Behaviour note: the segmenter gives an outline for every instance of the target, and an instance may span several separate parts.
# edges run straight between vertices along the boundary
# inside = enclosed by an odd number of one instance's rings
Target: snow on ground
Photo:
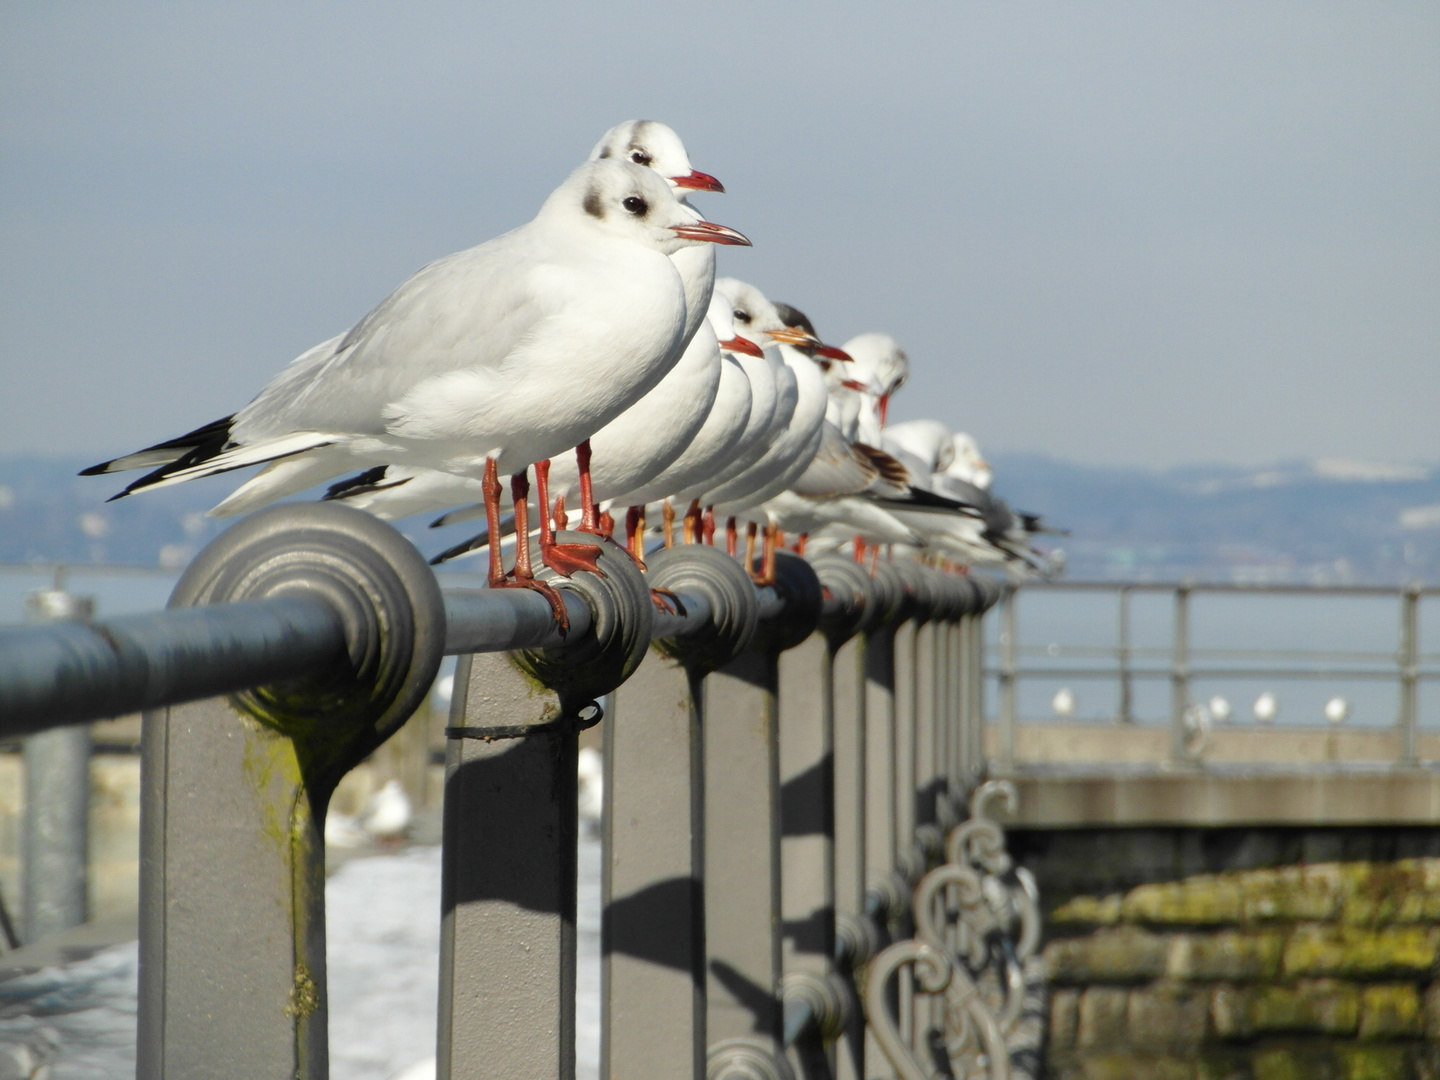
[[[327,881],[327,933],[330,1003],[330,1053],[332,1080],[386,1080],[433,1055],[438,976],[440,848],[414,847],[393,855],[351,859]],[[114,1080],[134,1073],[137,947],[133,942],[101,951],[88,959],[0,983],[0,1053],[31,1045],[33,1054],[46,1054],[51,1041],[59,1041],[49,1080]],[[600,966],[599,959],[600,844],[582,830],[579,859],[577,1009],[577,1073],[580,1080],[598,1079]],[[8,1063],[0,1055],[0,1074]]]
[[[330,996],[330,1061],[333,1080],[383,1080],[434,1051],[436,1024],[440,901],[440,848],[423,846],[389,856],[348,860],[327,882],[327,959]]]
[[[30,1070],[23,1068],[27,1048],[38,1066],[54,1045],[59,1043],[49,1080],[112,1080],[134,1074],[135,1052],[137,943],[132,942],[106,949],[85,960],[51,968],[0,983],[0,1075],[27,1076]]]

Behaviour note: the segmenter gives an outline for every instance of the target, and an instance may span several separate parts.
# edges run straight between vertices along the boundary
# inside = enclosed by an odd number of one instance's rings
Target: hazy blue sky
[[[524,222],[609,125],[638,116],[666,120],[685,138],[696,167],[720,176],[731,193],[699,200],[708,217],[746,231],[755,250],[723,252],[722,269],[806,310],[829,339],[888,329],[910,350],[916,372],[895,413],[934,416],[973,431],[987,450],[1033,450],[1091,462],[1263,461],[1290,456],[1440,459],[1440,6],[1433,3],[697,4],[30,4],[0,3],[0,453],[124,452],[234,411],[301,350],[347,327],[420,264]]]

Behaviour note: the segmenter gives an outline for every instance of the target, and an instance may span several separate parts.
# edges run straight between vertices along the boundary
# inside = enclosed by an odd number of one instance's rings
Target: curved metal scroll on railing
[[[981,877],[970,867],[949,863],[932,870],[915,890],[914,909],[918,938],[946,952],[957,966],[945,993],[945,1043],[950,1064],[966,1075],[983,1066],[989,1075],[998,1075],[987,1066],[1005,1046],[1004,1032],[992,1008],[983,1000],[970,972],[983,967],[989,956],[985,937],[975,932],[965,912],[983,912],[985,900]]]
[[[1004,830],[987,812],[998,799],[1007,810],[1014,811],[1018,795],[1009,780],[990,780],[976,787],[969,798],[970,817],[952,829],[944,844],[949,861],[927,874],[915,891],[914,914],[918,937],[946,951],[958,973],[947,993],[947,1048],[956,1074],[971,1072],[994,1056],[985,1049],[997,1040],[1009,1045],[1007,1063],[1025,1070],[1022,1062],[1037,1055],[1043,1021],[1044,975],[1042,960],[1036,955],[1040,938],[1038,891],[1030,871],[1015,866],[1007,850]]]

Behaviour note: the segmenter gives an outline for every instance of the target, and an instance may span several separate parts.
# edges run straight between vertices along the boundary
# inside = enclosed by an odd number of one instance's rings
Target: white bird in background
[[[386,781],[369,799],[359,819],[360,826],[367,834],[381,842],[397,843],[405,837],[413,824],[414,816],[411,802],[398,780],[392,779]]]
[[[687,316],[683,283],[669,256],[685,246],[706,243],[749,244],[743,235],[696,218],[654,171],[629,162],[605,159],[581,165],[546,201],[533,221],[494,240],[428,265],[412,277],[347,333],[306,352],[239,412],[191,433],[84,471],[93,474],[148,467],[154,469],[121,495],[262,463],[270,465],[216,508],[219,515],[249,510],[352,469],[404,464],[453,472],[484,481],[492,533],[499,534],[500,471],[511,472],[518,525],[524,527],[529,464],[584,444],[584,440],[654,387],[679,358]],[[489,583],[536,588],[545,593],[565,626],[564,605],[552,588],[534,580],[527,545],[519,545],[512,580],[508,580],[493,546]],[[543,544],[544,561],[563,574],[594,565],[597,548]]]
[[[869,445],[880,446],[882,441],[880,432],[887,422],[890,398],[908,381],[910,366],[908,355],[891,335],[878,332],[867,332],[851,338],[841,347],[852,357],[853,365],[848,374],[850,380],[863,386],[873,403],[873,408],[862,411],[855,437]]]
[[[953,460],[950,465],[940,470],[945,472],[952,478],[968,482],[983,490],[989,490],[993,477],[993,472],[989,463],[984,459],[974,438],[967,433],[957,432],[952,436]]]
[[[593,829],[598,825],[603,813],[603,758],[595,748],[587,746],[580,749],[577,755],[577,781],[578,785],[577,808],[581,821]]]

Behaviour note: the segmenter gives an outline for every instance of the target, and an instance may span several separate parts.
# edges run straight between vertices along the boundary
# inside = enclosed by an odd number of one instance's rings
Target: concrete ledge
[[[1326,766],[1342,763],[1367,763],[1372,766],[1393,764],[1401,753],[1400,734],[1393,728],[1330,726],[1227,724],[1214,727],[1201,756],[1206,763],[1216,765],[1268,764],[1279,767]],[[1168,726],[1157,724],[1119,724],[1111,722],[1024,722],[1015,728],[1015,760],[1018,767],[1066,764],[1158,764],[1169,756],[1170,736]],[[1417,753],[1421,761],[1440,759],[1440,733],[1426,729],[1417,734]],[[999,751],[999,729],[993,721],[986,725],[986,754],[994,761]]]
[[[1440,771],[1427,768],[1340,769],[1295,771],[1244,769],[1098,771],[1056,768],[1018,770],[1010,776],[1019,790],[1019,812],[1004,824],[1014,828],[1046,828],[1166,826],[1337,825],[1433,825],[1440,821]]]

